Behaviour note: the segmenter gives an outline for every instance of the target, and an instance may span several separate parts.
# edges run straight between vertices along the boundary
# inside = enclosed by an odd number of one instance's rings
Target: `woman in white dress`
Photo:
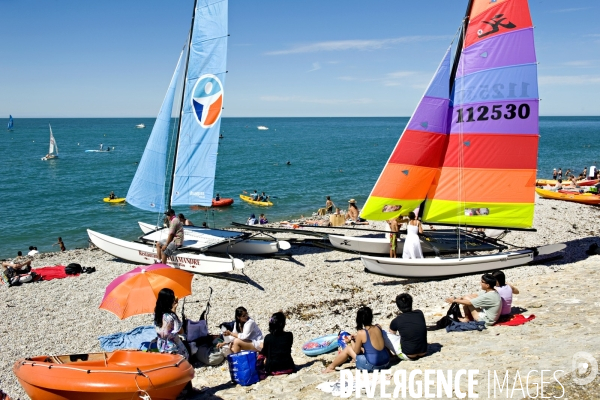
[[[419,233],[423,234],[423,229],[420,221],[417,220],[414,212],[408,213],[409,221],[407,224],[407,234],[404,242],[402,258],[405,259],[410,259],[423,258],[423,255],[420,243]]]

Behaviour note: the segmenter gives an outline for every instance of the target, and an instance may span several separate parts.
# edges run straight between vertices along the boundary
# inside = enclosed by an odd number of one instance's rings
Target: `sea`
[[[40,252],[58,251],[57,238],[61,237],[67,249],[88,248],[87,228],[126,240],[133,240],[142,234],[136,222],[158,223],[163,216],[138,209],[128,204],[109,204],[102,201],[112,190],[119,197],[125,197],[154,123],[154,118],[22,119],[15,117],[13,130],[0,133],[0,196],[4,214],[0,221],[0,259],[16,257],[18,250],[27,253],[29,246],[36,246]],[[356,199],[360,208],[365,201],[409,119],[399,118],[223,118],[216,170],[215,189],[221,196],[235,198],[231,207],[200,210],[178,206],[175,211],[183,214],[197,225],[207,222],[211,227],[229,227],[232,221],[244,223],[250,215],[264,213],[270,221],[282,221],[311,215],[324,205],[328,195],[339,208],[345,209],[350,198]],[[600,117],[541,117],[538,156],[538,178],[551,177],[553,168],[571,169],[578,173],[600,161]],[[253,206],[240,200],[238,195],[255,190],[269,194],[275,205],[266,208]],[[49,146],[49,123],[52,128],[59,150],[59,160],[41,161]],[[111,147],[111,152],[84,152],[99,149],[101,142],[104,148]],[[8,118],[0,121],[1,126],[7,126]],[[145,129],[137,129],[136,124],[145,124]],[[258,130],[257,126],[267,126],[269,130]]]

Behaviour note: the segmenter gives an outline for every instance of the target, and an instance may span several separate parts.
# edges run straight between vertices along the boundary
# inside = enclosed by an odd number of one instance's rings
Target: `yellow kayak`
[[[593,205],[600,205],[600,196],[591,194],[585,194],[562,192],[555,192],[548,190],[536,188],[536,193],[543,198],[561,200],[576,202],[584,204]]]
[[[126,198],[119,198],[111,199],[108,197],[104,198],[103,197],[103,201],[109,203],[124,203],[126,200]]]
[[[259,206],[272,206],[273,204],[272,202],[268,201],[269,202],[254,201],[250,196],[240,195],[240,199],[251,204]]]

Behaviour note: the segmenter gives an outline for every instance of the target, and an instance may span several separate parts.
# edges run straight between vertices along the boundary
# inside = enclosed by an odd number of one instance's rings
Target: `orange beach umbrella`
[[[153,313],[158,295],[161,289],[166,288],[172,289],[177,297],[182,298],[191,294],[191,284],[194,274],[162,264],[154,264],[149,266],[140,266],[116,278],[107,286],[100,308],[110,311],[122,319],[135,315]]]

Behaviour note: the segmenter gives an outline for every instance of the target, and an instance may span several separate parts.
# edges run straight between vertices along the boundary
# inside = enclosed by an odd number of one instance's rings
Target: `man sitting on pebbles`
[[[454,297],[450,297],[445,300],[448,304],[455,302],[462,305],[464,317],[460,319],[461,322],[476,321],[484,321],[486,326],[490,326],[497,322],[500,316],[502,309],[502,301],[500,295],[496,292],[495,287],[497,283],[496,278],[491,274],[484,274],[481,278],[481,287],[482,291],[478,294],[472,294],[463,296],[459,298]]]

